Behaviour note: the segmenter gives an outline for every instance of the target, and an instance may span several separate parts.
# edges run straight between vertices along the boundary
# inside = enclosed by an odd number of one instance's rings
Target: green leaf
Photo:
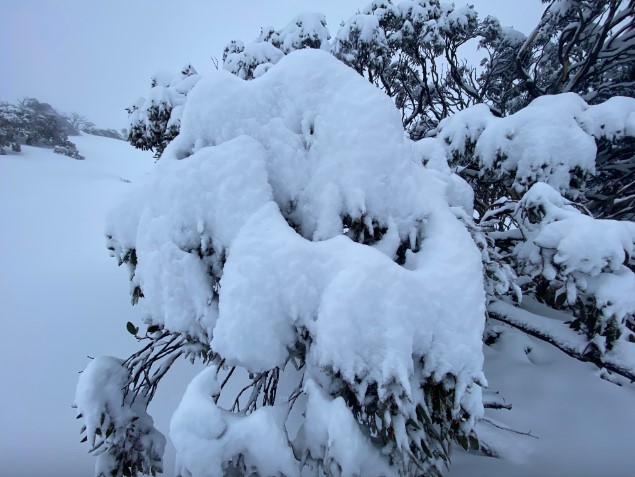
[[[126,326],[127,330],[130,334],[135,335],[138,333],[138,327],[136,327],[133,323],[129,322],[127,322]]]

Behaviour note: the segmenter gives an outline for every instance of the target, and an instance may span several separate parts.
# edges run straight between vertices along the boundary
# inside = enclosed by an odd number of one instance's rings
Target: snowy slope
[[[78,161],[38,148],[24,147],[21,155],[0,156],[0,314],[4,338],[0,352],[0,476],[38,477],[75,477],[92,475],[94,461],[79,442],[79,426],[71,409],[78,372],[87,365],[87,357],[108,354],[124,357],[137,346],[125,330],[126,321],[138,321],[137,310],[129,305],[127,271],[118,268],[108,255],[103,234],[105,216],[116,199],[148,175],[153,167],[152,154],[136,151],[124,142],[93,136],[73,138],[86,161]],[[490,424],[480,423],[484,435],[490,435],[506,448],[507,461],[469,456],[457,448],[449,475],[453,477],[554,475],[584,477],[633,475],[632,452],[635,448],[635,390],[632,386],[620,387],[598,378],[595,367],[572,360],[556,349],[509,330],[494,347],[485,349],[485,370],[492,390],[498,390],[514,406],[511,411],[487,411],[492,421],[531,433],[539,439],[494,430]],[[151,411],[160,430],[166,434],[169,419],[194,371],[186,363],[174,370],[162,385]],[[165,476],[172,476],[173,463],[168,455]]]
[[[79,371],[85,368],[88,356],[108,354],[126,357],[136,346],[135,340],[125,331],[125,322],[138,320],[136,311],[129,303],[127,271],[118,268],[107,252],[103,233],[105,216],[115,199],[147,175],[153,166],[152,154],[135,150],[123,141],[93,136],[72,137],[86,161],[78,161],[45,149],[24,146],[22,154],[0,156],[0,317],[4,339],[0,351],[0,474],[7,477],[63,476],[68,477],[93,475],[94,459],[87,454],[87,447],[79,443],[79,424],[71,407]],[[174,409],[182,393],[180,389],[171,399],[166,395],[168,409]],[[158,422],[166,431],[168,417]]]

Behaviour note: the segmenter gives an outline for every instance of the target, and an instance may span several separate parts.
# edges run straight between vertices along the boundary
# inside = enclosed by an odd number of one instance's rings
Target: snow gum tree
[[[76,402],[101,476],[160,472],[164,439],[144,409],[176,358],[201,359],[207,368],[191,382],[171,422],[170,436],[178,452],[177,471],[184,477],[209,475],[438,476],[449,462],[452,445],[494,456],[497,450],[477,435],[475,424],[483,416],[482,340],[495,343],[502,322],[550,343],[576,359],[596,364],[608,380],[635,379],[635,246],[633,160],[635,133],[635,96],[629,84],[633,2],[588,2],[550,1],[536,30],[527,37],[492,18],[479,19],[473,7],[458,7],[433,0],[381,1],[346,20],[331,41],[323,15],[300,15],[283,29],[265,28],[254,42],[231,41],[224,50],[222,69],[203,79],[186,68],[178,78],[156,76],[150,96],[131,109],[130,143],[162,156],[151,181],[133,192],[113,213],[108,228],[109,251],[130,273],[132,302],[142,308],[144,326],[127,325],[144,347],[126,360],[98,358],[81,377]],[[459,48],[475,39],[486,56],[478,70],[459,58]],[[535,301],[570,315],[567,324],[529,311],[525,303]]]
[[[298,475],[308,471],[327,476],[439,475],[449,461],[452,442],[479,447],[472,427],[482,412],[482,336],[486,314],[480,252],[458,216],[471,215],[468,186],[441,162],[423,163],[427,152],[404,137],[401,120],[390,99],[328,53],[306,49],[287,56],[260,78],[247,82],[223,71],[202,79],[187,97],[179,135],[165,150],[152,182],[136,191],[111,217],[109,235],[112,254],[130,268],[133,298],[142,308],[147,330],[130,329],[146,346],[125,362],[101,357],[88,367],[101,366],[108,372],[82,374],[76,402],[86,425],[87,438],[101,455],[98,468],[103,475],[125,475],[160,469],[153,457],[163,444],[142,408],[173,361],[180,356],[200,358],[209,365],[188,387],[171,423],[170,436],[177,449],[180,475]],[[96,402],[85,395],[102,391],[107,398]],[[121,410],[111,404],[119,398]]]

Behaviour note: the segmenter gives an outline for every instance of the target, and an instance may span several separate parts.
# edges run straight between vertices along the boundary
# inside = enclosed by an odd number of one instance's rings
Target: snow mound
[[[189,385],[170,423],[170,436],[176,447],[177,457],[176,471],[178,475],[213,476],[226,475],[225,471],[233,458],[238,455],[242,456],[242,464],[246,467],[248,475],[272,475],[299,476],[299,469],[287,442],[287,437],[283,425],[287,410],[286,407],[274,406],[263,407],[246,416],[237,415],[217,407],[212,396],[220,394],[220,388],[216,380],[217,367],[209,367],[197,375]]]

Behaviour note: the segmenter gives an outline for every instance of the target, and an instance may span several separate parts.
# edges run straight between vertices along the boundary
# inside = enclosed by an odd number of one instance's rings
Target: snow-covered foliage
[[[127,140],[134,146],[143,150],[151,150],[155,152],[155,157],[160,157],[167,144],[178,134],[183,104],[188,93],[199,80],[199,76],[193,66],[189,64],[182,68],[180,73],[174,76],[164,72],[160,72],[154,75],[151,82],[151,88],[146,98],[140,98],[131,106],[127,110],[129,114],[129,132]]]
[[[0,102],[0,154],[5,154],[4,147],[12,146],[14,150],[19,150],[20,146],[20,139],[21,133],[25,125],[25,120],[18,106],[4,102]]]
[[[610,351],[619,337],[626,338],[626,324],[635,324],[635,275],[628,267],[635,250],[635,224],[628,222],[595,219],[582,213],[546,183],[536,183],[523,197],[517,206],[514,217],[524,238],[513,251],[521,279],[526,278],[527,290],[556,308],[566,307],[573,310],[576,318],[571,326],[584,332],[600,353]],[[512,229],[511,234],[518,232]]]
[[[449,171],[441,156],[424,158],[419,147],[404,137],[400,118],[390,99],[325,52],[309,50],[288,55],[261,77],[248,82],[221,71],[201,80],[187,97],[179,136],[166,148],[153,180],[130,196],[110,218],[109,235],[113,254],[131,267],[133,295],[142,307],[146,323],[154,330],[182,334],[205,348],[214,368],[194,380],[173,420],[171,436],[178,450],[182,471],[202,476],[206,467],[237,468],[240,474],[297,475],[302,467],[311,467],[320,475],[413,475],[439,472],[448,461],[450,440],[468,444],[473,424],[482,411],[479,385],[483,384],[481,344],[485,307],[481,254],[456,214],[471,214],[468,185]],[[219,409],[231,385],[223,388],[235,368],[247,370],[246,387],[252,395],[233,396],[225,410]],[[263,440],[276,446],[263,454]],[[296,423],[287,414],[293,407]],[[329,408],[335,415],[322,415]]]
[[[68,134],[77,134],[78,132],[64,115],[57,112],[50,104],[41,102],[34,98],[24,98],[15,105],[0,101],[0,155],[5,154],[4,147],[10,146],[14,152],[20,152],[22,144],[44,147],[53,147],[58,152],[78,159],[82,158],[79,154],[74,144],[68,140]]]
[[[553,18],[572,18],[571,2],[551,1],[536,31],[529,38],[489,17],[480,22],[472,6],[459,7],[434,0],[377,0],[342,24],[332,43],[322,14],[301,14],[282,30],[265,28],[253,43],[230,42],[223,53],[223,69],[204,79],[184,71],[177,80],[163,74],[154,78],[152,94],[132,110],[138,147],[154,147],[163,158],[151,180],[131,194],[109,219],[108,242],[112,255],[130,270],[132,302],[140,305],[147,328],[145,334],[129,322],[128,330],[147,345],[122,364],[127,370],[123,394],[150,400],[159,382],[177,357],[201,358],[208,368],[192,381],[170,425],[181,475],[300,475],[337,476],[438,475],[449,461],[451,442],[495,456],[488,438],[480,445],[474,427],[483,412],[481,343],[485,313],[559,347],[568,354],[631,379],[635,376],[630,357],[635,339],[633,256],[635,224],[591,216],[628,218],[634,211],[633,153],[635,149],[635,100],[620,96],[592,106],[575,93],[545,94],[586,89],[603,58],[592,59],[574,75],[575,87],[542,87],[558,75],[565,81],[574,63],[559,71],[557,61],[585,57],[592,43],[620,37],[631,21],[602,2],[595,19],[581,18],[579,26],[595,37],[584,45],[571,41],[571,27]],[[567,313],[571,328],[518,308],[526,297]],[[458,49],[475,38],[487,55],[479,72],[458,57]],[[556,32],[571,49],[553,58]],[[501,334],[490,325],[484,340],[492,345]],[[610,17],[620,22],[599,35],[600,23]],[[536,60],[536,45],[542,45],[543,60]],[[586,1],[579,11],[592,12]]]
[[[246,80],[253,79],[263,74],[269,68],[280,60],[285,55],[282,51],[269,42],[253,42],[246,45],[239,41],[233,41],[225,47],[223,55],[223,68],[240,78]]]
[[[593,191],[587,187],[587,181],[598,183],[596,168],[599,146],[610,144],[623,152],[635,138],[631,122],[635,116],[635,102],[632,98],[618,97],[597,105],[589,105],[576,94],[567,94],[540,97],[516,113],[506,117],[495,117],[485,105],[473,106],[441,122],[436,132],[436,138],[446,150],[448,160],[475,188],[476,230],[482,232],[497,268],[486,270],[486,287],[489,298],[508,296],[519,302],[518,286],[526,294],[534,296],[556,308],[568,308],[573,314],[572,327],[584,333],[600,355],[610,350],[620,336],[626,338],[634,310],[628,289],[635,283],[628,267],[632,251],[632,223],[594,219],[579,206],[575,207],[561,196],[593,205]],[[615,170],[620,159],[624,168],[633,160],[617,154],[617,160],[609,158],[600,167]],[[618,176],[614,184],[627,180],[628,175]]]
[[[98,456],[95,472],[96,477],[127,476],[134,476],[140,473],[153,476],[163,471],[161,460],[163,455],[166,441],[164,436],[154,428],[153,421],[146,411],[147,402],[140,398],[133,399],[133,395],[127,392],[129,373],[122,360],[107,356],[94,359],[81,374],[76,391],[75,404],[82,422],[83,441],[88,441],[92,454]]]
[[[444,144],[453,165],[473,171],[485,182],[500,183],[503,187],[502,193],[507,194],[506,188],[511,188],[520,196],[538,181],[547,183],[566,196],[575,199],[580,197],[587,179],[596,172],[597,142],[604,141],[618,142],[635,136],[635,99],[618,97],[598,105],[589,105],[577,95],[569,93],[538,98],[527,107],[509,116],[500,118],[492,114],[486,105],[477,105],[462,111],[441,122],[435,134]],[[499,198],[491,197],[490,204]]]
[[[460,109],[473,102],[478,93],[470,72],[457,62],[449,60],[456,54],[458,48],[477,34],[478,21],[476,12],[472,6],[459,7],[434,0],[408,0],[394,3],[390,0],[372,1],[362,12],[348,19],[342,26],[335,37],[332,51],[336,57],[353,68],[394,98],[397,106],[402,112],[402,122],[413,137],[419,137],[455,109]],[[439,69],[439,58],[447,58],[450,67],[444,72]]]
[[[225,48],[223,55],[223,68],[240,78],[248,80],[261,76],[274,64],[278,62],[282,57],[294,51],[307,48],[328,50],[330,46],[328,42],[330,36],[324,15],[313,13],[305,13],[296,17],[284,28],[278,31],[271,27],[263,28],[260,35],[255,41],[245,44],[241,41],[235,40],[229,43]]]

